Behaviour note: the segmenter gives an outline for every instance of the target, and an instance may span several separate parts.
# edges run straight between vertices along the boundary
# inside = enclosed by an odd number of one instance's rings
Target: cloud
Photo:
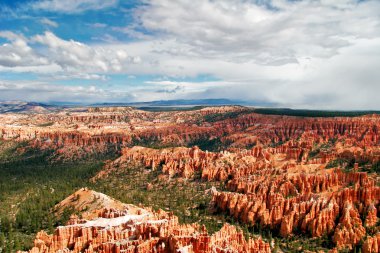
[[[100,41],[104,43],[111,44],[111,43],[113,44],[120,43],[117,38],[107,33],[105,33],[100,36],[96,36],[92,37],[92,40],[96,41]]]
[[[92,23],[94,24],[89,24],[90,27],[97,28],[103,28],[107,27],[107,24],[103,23]]]
[[[2,45],[0,45],[0,66],[10,67],[10,68],[18,66],[43,66],[48,64],[48,60],[44,57],[37,55],[32,48],[28,45],[27,40],[24,36],[16,34],[12,32],[6,31],[0,31],[0,38],[4,38],[11,42],[9,43],[5,43]]]
[[[177,93],[183,89],[182,87],[178,85],[178,86],[175,87],[171,89],[159,89],[155,92],[160,93]]]
[[[36,10],[41,10],[50,12],[71,13],[79,13],[90,10],[99,10],[114,7],[118,4],[118,0],[67,0],[63,1],[59,0],[41,0],[32,3],[30,7]]]
[[[206,91],[208,88],[213,87],[220,87],[220,88],[228,86],[234,83],[229,82],[219,81],[205,81],[201,82],[183,81],[171,81],[167,80],[163,81],[158,80],[155,80],[151,81],[146,81],[145,83],[154,87],[158,87],[165,88],[162,90],[167,91],[176,91],[197,92]],[[174,92],[167,92],[170,93],[176,93]]]
[[[0,100],[8,100],[11,98],[12,100],[33,101],[50,102],[48,101],[69,102],[73,102],[90,103],[100,101],[121,101],[130,100],[133,96],[128,92],[117,92],[98,88],[94,85],[84,86],[81,85],[77,86],[60,85],[39,81],[31,81],[27,80],[14,82],[10,81],[0,81]]]
[[[288,68],[288,72],[289,78],[285,78],[280,79],[277,73],[284,68],[280,66],[272,67],[274,71],[268,71],[276,74],[272,78],[268,76],[255,77],[254,75],[248,75],[243,69],[237,70],[237,68],[231,67],[237,73],[228,73],[227,69],[223,68],[226,74],[224,79],[236,77],[235,81],[229,83],[224,81],[219,84],[211,86],[205,85],[205,90],[187,94],[187,98],[225,98],[238,99],[250,101],[261,101],[261,105],[270,104],[280,107],[332,109],[349,110],[372,109],[380,109],[380,103],[377,97],[380,91],[380,86],[377,84],[380,79],[380,73],[377,69],[380,63],[380,54],[375,54],[372,52],[380,52],[380,38],[375,39],[364,39],[359,41],[354,45],[345,48],[337,55],[328,59],[322,59],[304,62],[297,68]]]
[[[188,46],[189,52],[208,57],[226,57],[230,60],[239,62],[253,61],[258,64],[279,65],[297,62],[300,57],[311,57],[328,58],[337,54],[339,49],[351,45],[356,38],[372,38],[380,34],[380,16],[379,11],[380,5],[378,1],[368,1],[360,3],[348,0],[339,2],[333,1],[290,1],[284,0],[266,1],[261,5],[253,1],[234,0],[206,1],[201,0],[185,1],[155,0],[140,8],[136,15],[139,23],[146,29],[156,32],[156,35],[169,39],[174,39]]]
[[[56,28],[58,27],[58,23],[56,23],[56,22],[49,19],[45,17],[43,17],[40,21],[41,25],[42,24]]]
[[[0,32],[0,37],[7,39],[11,43],[6,43],[0,46],[0,70],[17,71],[47,72],[54,73],[65,72],[66,75],[72,74],[74,79],[80,76],[87,77],[94,73],[115,73],[123,71],[128,68],[128,65],[137,63],[142,60],[139,57],[129,56],[125,50],[121,49],[116,50],[99,46],[92,46],[72,40],[64,40],[58,37],[53,32],[48,32],[28,38],[11,32]]]
[[[227,98],[259,102],[263,105],[274,105],[284,107],[304,108],[341,109],[345,110],[356,109],[380,109],[380,102],[376,97],[380,90],[378,83],[380,79],[380,73],[377,69],[380,64],[380,37],[368,39],[358,39],[350,45],[339,49],[338,53],[328,58],[306,57],[298,59],[298,63],[289,63],[281,65],[264,65],[253,62],[237,62],[221,58],[212,58],[205,56],[189,56],[180,52],[175,54],[167,52],[183,45],[177,42],[160,40],[149,42],[128,44],[125,49],[139,54],[144,60],[140,65],[131,65],[129,72],[136,74],[145,75],[160,74],[166,76],[167,80],[163,81],[149,81],[136,92],[141,100],[173,99],[180,98],[192,99],[201,98]],[[207,74],[219,80],[210,82],[186,82],[170,81],[179,77],[196,77],[201,74]],[[156,91],[167,91],[175,89],[178,85],[183,88],[175,93],[160,93]]]
[[[8,41],[0,47],[0,72],[37,72],[47,86],[47,80],[80,80],[108,81],[110,90],[105,91],[97,88],[98,93],[80,93],[88,99],[110,100],[114,99],[147,100],[188,98],[226,98],[247,100],[285,107],[337,109],[380,109],[380,102],[375,95],[379,93],[380,39],[380,2],[376,0],[359,1],[355,0],[307,0],[299,1],[277,0],[266,1],[224,0],[215,1],[209,0],[144,0],[142,4],[128,10],[135,20],[130,22],[129,18],[105,24],[101,19],[90,26],[88,20],[83,21],[84,27],[91,28],[100,33],[90,35],[97,40],[96,44],[61,38],[50,31],[30,37],[10,32],[1,32],[0,36]],[[82,0],[74,1],[43,0],[35,3],[35,9],[63,13],[74,13],[116,6],[117,1]],[[207,76],[216,81],[177,81],[182,80],[200,80],[198,76]],[[119,78],[112,79],[113,73],[126,76],[125,87]],[[140,81],[152,76],[152,80],[146,82]],[[132,80],[128,80],[127,76],[137,76]],[[76,37],[69,33],[64,36],[71,37]]]
[[[190,98],[209,97],[224,97],[267,102],[271,104],[301,108],[350,109],[380,109],[380,103],[372,94],[378,94],[378,83],[380,79],[375,68],[380,65],[380,22],[380,1],[356,1],[352,0],[334,1],[288,1],[282,0],[257,2],[240,0],[230,1],[183,1],[155,0],[136,10],[136,23],[140,25],[139,30],[148,30],[150,37],[123,46],[125,50],[135,52],[144,60],[141,64],[133,66],[128,70],[133,74],[158,74],[170,77],[194,77],[207,74],[221,80],[216,86],[210,86],[206,83],[199,83],[203,88],[191,91],[188,84],[182,91],[173,94]],[[163,87],[162,90],[174,89],[176,84],[169,88]],[[126,29],[130,33],[130,24]],[[199,87],[195,82],[193,87]],[[149,96],[153,96],[150,89]]]
[[[47,53],[45,54],[50,56],[50,60],[62,67],[62,69],[70,71],[76,70],[81,71],[91,70],[93,72],[115,72],[120,71],[125,67],[127,63],[138,61],[135,57],[131,57],[123,50],[113,50],[100,47],[93,47],[73,40],[67,41],[60,38],[50,32],[46,32],[42,35],[36,35],[32,40],[46,47]]]
[[[91,73],[68,73],[62,72],[64,73],[59,73],[49,74],[42,76],[41,76],[40,80],[46,80],[50,81],[55,80],[76,80],[74,79],[83,80],[94,80],[107,81],[110,79],[105,75],[103,75]]]
[[[141,40],[145,40],[152,39],[152,36],[149,35],[143,32],[139,31],[138,30],[139,27],[136,25],[130,25],[126,27],[112,27],[112,29],[113,31],[122,33],[127,35],[132,38],[135,38]]]

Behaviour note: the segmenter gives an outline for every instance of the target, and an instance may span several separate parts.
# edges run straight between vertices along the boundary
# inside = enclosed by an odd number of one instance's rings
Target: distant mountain
[[[41,103],[34,102],[14,101],[2,101],[4,102],[0,102],[0,113],[15,113],[19,112],[28,113],[46,113],[54,111],[58,109],[59,109],[59,107],[52,105],[48,105]]]
[[[247,102],[237,100],[223,99],[181,99],[179,100],[163,100],[143,102],[123,103],[101,103],[93,104],[93,106],[127,106],[144,107],[148,107],[171,106],[209,106],[232,105],[247,105]]]
[[[83,111],[87,107],[105,107],[128,106],[147,109],[152,108],[165,108],[169,110],[176,108],[188,108],[198,106],[215,106],[230,105],[253,106],[273,106],[272,104],[257,102],[249,102],[241,100],[234,100],[221,98],[219,99],[189,99],[167,100],[163,100],[140,102],[136,102],[98,103],[93,104],[73,102],[51,102],[45,103],[18,101],[6,101],[0,102],[0,113],[44,113],[53,112],[63,108],[70,110],[81,108]]]

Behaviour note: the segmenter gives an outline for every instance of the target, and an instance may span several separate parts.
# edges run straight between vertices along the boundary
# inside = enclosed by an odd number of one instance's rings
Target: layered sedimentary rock
[[[375,234],[377,235],[367,237],[363,245],[362,252],[365,253],[371,253],[380,252],[380,233]]]
[[[112,198],[102,193],[87,189],[87,188],[80,189],[63,200],[55,206],[53,211],[56,216],[61,216],[65,210],[69,209],[81,213],[81,217],[86,219],[90,219],[99,216],[101,213],[103,216],[103,210],[108,209],[118,210],[131,209],[130,206]]]
[[[330,140],[344,140],[344,144],[338,141],[336,146],[332,151],[346,157],[353,157],[358,160],[379,160],[380,152],[378,148],[380,120],[380,116],[368,116],[349,118],[301,118],[285,116],[265,115],[256,114],[243,107],[211,107],[198,110],[174,112],[151,112],[139,110],[129,107],[96,108],[72,110],[64,110],[58,113],[34,114],[0,114],[0,138],[24,141],[31,141],[35,146],[61,148],[61,153],[75,152],[77,147],[84,149],[88,152],[99,148],[101,152],[108,150],[118,150],[122,147],[137,145],[179,146],[218,140],[222,148],[244,148],[252,146],[269,145],[291,141],[286,145],[280,145],[277,149],[287,149],[288,159],[302,159],[306,157],[306,153],[316,144],[326,143]],[[324,153],[322,149],[318,156],[314,158],[314,162],[323,162],[329,159],[329,153]]]
[[[143,166],[151,170],[157,170],[167,178],[179,178],[224,182],[226,190],[214,190],[211,205],[214,211],[229,214],[241,222],[270,229],[277,235],[288,237],[300,232],[314,238],[326,235],[332,239],[338,249],[351,248],[363,241],[363,252],[378,252],[378,237],[380,201],[379,179],[373,174],[364,172],[378,170],[380,158],[379,134],[380,116],[372,115],[359,117],[313,118],[260,115],[241,107],[212,107],[199,110],[175,112],[148,112],[128,107],[118,108],[98,108],[64,111],[54,114],[12,114],[0,115],[0,138],[27,142],[34,147],[55,149],[57,156],[72,157],[101,152],[117,151],[121,156],[108,164],[93,180],[102,178],[113,172],[122,173],[123,169],[135,166]],[[136,244],[148,248],[160,243],[144,240]],[[190,250],[190,246],[186,243],[181,250]],[[224,150],[219,152],[210,152],[205,149]],[[203,151],[195,145],[203,146]],[[165,241],[166,248],[170,241]],[[141,147],[148,146],[161,149]],[[174,148],[161,148],[169,146]]]
[[[251,252],[264,253],[271,252],[270,245],[259,238],[246,240],[242,232],[238,230],[233,225],[225,224],[220,231],[210,236],[205,227],[194,224],[179,224],[177,217],[172,214],[160,210],[156,212],[151,210],[129,205],[118,206],[119,209],[105,208],[99,212],[99,209],[95,212],[98,216],[88,220],[72,217],[67,225],[58,227],[52,236],[43,231],[38,233],[34,242],[34,246],[29,252],[33,253],[48,252],[85,252],[89,253],[94,252],[139,252],[143,253],[158,252],[166,253],[173,252],[191,253],[192,252],[221,252]],[[86,195],[89,190],[83,189],[75,194]],[[95,193],[91,191],[91,195],[102,195],[99,193]]]
[[[144,166],[151,170],[159,170],[168,177],[193,178],[199,176],[201,180],[209,180],[224,181],[228,191],[219,191],[213,190],[213,197],[211,205],[215,212],[224,212],[245,223],[253,225],[259,224],[263,227],[267,227],[282,236],[287,237],[297,233],[307,234],[311,237],[321,237],[329,234],[338,248],[351,248],[365,238],[367,233],[365,227],[376,226],[377,222],[377,210],[380,203],[380,188],[376,182],[376,178],[364,172],[347,172],[338,167],[329,169],[325,168],[327,160],[323,163],[310,162],[307,156],[303,159],[293,156],[288,147],[296,144],[286,143],[281,147],[271,148],[255,147],[250,150],[237,150],[233,152],[205,152],[196,147],[189,148],[181,147],[176,148],[156,149],[137,147],[123,149],[121,157],[109,163],[105,167],[94,179],[102,178],[113,172],[120,172],[132,165]]]
[[[334,240],[339,248],[346,246],[356,245],[365,235],[366,231],[362,224],[359,213],[355,207],[354,209],[350,202],[346,202],[346,203],[343,209],[343,213],[336,228],[334,235]]]
[[[238,192],[215,192],[213,203],[218,210],[225,211],[237,218],[253,224],[258,223],[273,228],[280,227],[280,235],[285,236],[289,235],[296,231],[302,231],[316,237],[328,234],[337,229],[344,231],[348,229],[350,234],[358,235],[359,240],[352,240],[348,242],[356,244],[366,232],[362,226],[363,221],[359,218],[359,212],[363,214],[366,208],[371,205],[379,206],[380,189],[362,175],[351,173],[347,175],[339,171],[328,171],[324,176],[305,176],[302,181],[298,181],[300,175],[290,176],[286,179],[282,177],[273,178],[273,176],[256,178],[252,181],[244,182],[241,178],[238,183],[227,184]],[[335,241],[339,246],[340,240],[340,232],[336,231]],[[352,187],[348,186],[354,182]]]

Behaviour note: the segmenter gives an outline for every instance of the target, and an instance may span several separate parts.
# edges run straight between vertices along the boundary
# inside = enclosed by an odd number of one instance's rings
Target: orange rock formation
[[[374,226],[377,222],[377,210],[380,203],[380,188],[376,184],[376,179],[364,172],[344,172],[339,168],[325,169],[326,163],[320,164],[304,159],[289,158],[287,144],[281,148],[264,148],[256,147],[249,150],[242,150],[234,152],[205,152],[196,147],[190,148],[179,148],[153,149],[141,147],[126,148],[122,150],[122,156],[106,165],[104,170],[99,173],[94,179],[106,176],[114,171],[120,171],[132,164],[139,164],[153,170],[159,170],[169,177],[193,178],[198,173],[202,180],[210,180],[225,181],[228,192],[213,191],[213,199],[211,204],[216,212],[225,212],[241,221],[252,225],[259,224],[263,227],[267,227],[285,237],[290,236],[297,231],[315,238],[330,234],[338,248],[351,248],[362,240],[366,234],[365,226]]]
[[[165,212],[161,210],[157,212],[151,210],[129,205],[122,207],[118,205],[119,209],[104,209],[97,213],[99,217],[88,220],[73,217],[66,226],[58,227],[52,236],[43,231],[38,233],[34,242],[34,246],[29,252],[33,253],[52,252],[100,252],[109,253],[128,252],[132,253],[137,252],[145,253],[156,252],[168,253],[171,252],[193,253],[200,252],[215,252],[219,253],[236,252],[268,253],[271,252],[270,245],[259,238],[246,240],[242,232],[238,230],[233,225],[225,224],[220,231],[210,236],[205,228],[195,224],[179,224],[177,217],[170,213]],[[79,199],[86,199],[81,195],[99,195],[99,193],[82,189],[73,195],[79,195]]]
[[[314,144],[320,144],[332,139],[338,140],[345,139],[343,147],[338,145],[332,151],[337,152],[343,156],[364,159],[379,160],[380,152],[378,148],[380,120],[380,116],[368,116],[349,118],[305,118],[248,113],[244,107],[212,107],[199,110],[175,112],[150,112],[134,109],[130,107],[114,107],[110,108],[91,108],[87,110],[65,111],[55,114],[0,114],[0,138],[31,141],[37,147],[57,147],[62,154],[78,153],[80,149],[85,149],[85,153],[96,150],[102,152],[106,150],[118,150],[122,147],[137,145],[167,145],[180,146],[215,139],[219,139],[224,148],[244,148],[248,146],[267,145],[290,141],[287,145],[278,146],[274,151],[281,152],[286,151],[289,159],[303,159]],[[324,153],[322,149],[319,156],[314,158],[314,162],[319,163],[330,159],[331,152]],[[232,112],[237,113],[237,117],[222,117],[213,119],[213,115],[221,115]]]
[[[213,191],[212,207],[217,212],[227,213],[242,222],[267,228],[284,237],[297,233],[303,233],[313,237],[330,236],[338,249],[351,248],[363,241],[363,252],[379,252],[379,233],[368,233],[369,229],[378,228],[380,204],[380,189],[377,176],[360,171],[372,167],[380,161],[380,116],[372,115],[359,117],[315,118],[260,115],[241,107],[214,107],[191,111],[171,112],[149,112],[126,107],[122,108],[95,108],[87,110],[68,110],[53,114],[49,113],[28,115],[20,114],[0,114],[0,138],[25,141],[38,148],[53,148],[57,155],[70,158],[95,152],[116,151],[122,153],[119,158],[109,163],[94,179],[105,177],[114,171],[122,171],[125,165],[138,164],[153,170],[160,170],[166,177],[199,178],[203,180],[225,182],[227,191]],[[163,233],[165,248],[179,238],[177,234],[186,234],[187,242],[180,240],[183,245],[182,251],[190,252],[214,240],[212,236],[200,236],[190,240],[190,235],[162,226],[171,233]],[[161,237],[154,236],[148,240],[143,235],[125,245],[142,247],[141,251],[154,248],[159,252],[163,252]],[[76,225],[64,233],[89,236],[88,227]],[[57,231],[53,238],[40,233],[41,241],[47,240],[43,247],[49,248],[61,234]],[[219,152],[208,152],[195,147],[184,147],[206,144],[214,143],[214,150],[226,150]],[[130,236],[110,230],[109,234],[123,240]],[[140,146],[176,146],[176,148],[149,149]],[[239,241],[238,235],[228,226],[221,231],[231,231],[231,237]],[[109,250],[114,249],[112,243],[103,244],[103,235],[99,235],[102,239],[96,239]],[[251,245],[255,242],[241,241],[243,245]],[[203,232],[193,227],[193,231]],[[244,250],[236,246],[237,251]]]

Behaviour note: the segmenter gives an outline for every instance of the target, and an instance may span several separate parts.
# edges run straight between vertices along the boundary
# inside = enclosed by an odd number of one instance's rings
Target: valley
[[[241,106],[217,106],[179,110],[143,110],[132,107],[61,108],[57,111],[11,112],[0,114],[0,206],[0,248],[2,252],[27,251],[35,253],[63,250],[82,252],[378,252],[380,245],[380,179],[379,175],[380,159],[379,133],[380,116],[373,114],[333,117],[276,115]],[[107,223],[115,225],[98,225]]]

